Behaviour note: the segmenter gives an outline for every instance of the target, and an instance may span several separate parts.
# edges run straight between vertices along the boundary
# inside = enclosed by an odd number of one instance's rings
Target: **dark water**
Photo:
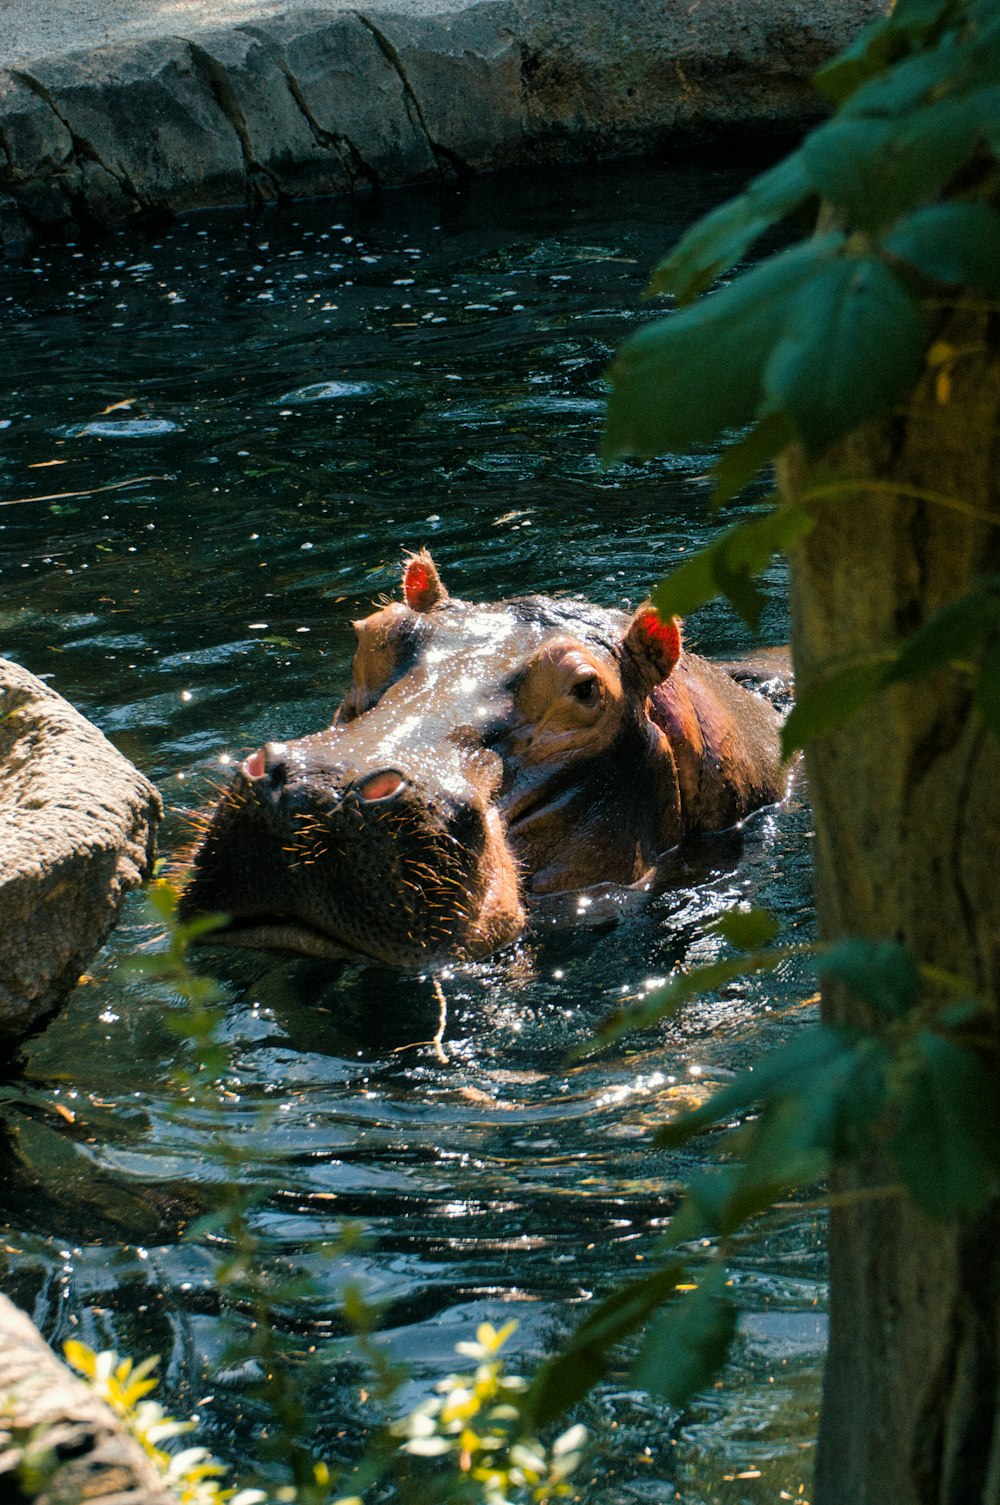
[[[705,456],[601,470],[595,457],[607,356],[646,309],[638,298],[650,265],[686,222],[731,191],[751,168],[695,162],[482,181],[469,191],[404,193],[361,206],[315,205],[258,222],[210,215],[159,235],[47,252],[4,269],[0,298],[5,364],[0,395],[0,651],[50,679],[158,782],[170,810],[162,845],[185,842],[184,812],[204,803],[229,762],[266,738],[298,735],[326,723],[347,679],[352,619],[398,585],[402,549],[430,545],[454,595],[564,592],[627,608],[705,535]],[[407,1401],[454,1365],[453,1345],[483,1320],[520,1320],[511,1353],[527,1369],[590,1299],[651,1259],[681,1183],[711,1150],[653,1151],[651,1128],[805,1022],[808,980],[794,972],[744,981],[591,1064],[566,1067],[566,1056],[612,1008],[719,947],[702,924],[739,899],[770,905],[792,938],[810,927],[807,812],[795,799],[702,847],[641,905],[611,904],[569,928],[542,923],[516,950],[448,977],[447,1065],[422,1046],[437,1019],[429,982],[254,955],[212,960],[223,987],[230,1072],[216,1097],[225,1132],[246,1151],[239,1176],[267,1191],[251,1216],[268,1278],[307,1268],[318,1289],[277,1311],[280,1342],[301,1372],[325,1455],[344,1458],[363,1410],[336,1299],[346,1277],[385,1304],[382,1328],[394,1356],[414,1366]],[[62,1015],[26,1048],[26,1076],[0,1095],[8,1165],[2,1283],[51,1337],[163,1356],[164,1402],[183,1415],[198,1405],[206,1441],[228,1460],[260,1451],[251,1366],[228,1363],[215,1274],[227,1253],[219,1237],[182,1241],[181,1225],[215,1205],[226,1170],[210,1150],[219,1125],[203,1108],[178,1115],[174,1072],[182,1049],[166,1021],[162,989],[125,972],[128,954],[159,943],[140,899]],[[816,1216],[805,1208],[780,1213],[735,1260],[735,1288],[746,1318],[723,1383],[682,1418],[612,1377],[586,1411],[606,1425],[581,1493],[589,1501],[761,1502],[797,1494],[808,1473],[822,1339],[822,1269]],[[748,641],[727,611],[713,606],[688,625],[702,651],[730,655]],[[362,1220],[371,1242],[332,1263],[324,1251],[345,1217]],[[767,578],[766,641],[784,636],[783,576]]]

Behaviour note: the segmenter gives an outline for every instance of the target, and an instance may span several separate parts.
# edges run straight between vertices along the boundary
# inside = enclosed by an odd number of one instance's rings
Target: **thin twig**
[[[792,1213],[831,1210],[843,1207],[848,1208],[858,1203],[899,1198],[905,1194],[905,1187],[899,1183],[892,1183],[877,1186],[859,1187],[840,1192],[831,1192],[817,1198],[801,1202],[778,1201],[771,1204],[772,1210]]]
[[[449,1058],[443,1044],[443,1038],[447,1023],[447,1000],[438,977],[434,975],[431,979],[432,987],[439,1006],[438,1028],[430,1040],[411,1042],[393,1049],[390,1054],[399,1054],[408,1050],[431,1046],[441,1064],[448,1064]]]
[[[447,1021],[447,1000],[442,986],[438,977],[434,975],[431,980],[433,989],[439,1005],[439,1019],[438,1028],[431,1042],[435,1050],[438,1060],[444,1064],[448,1063],[448,1056],[442,1043]]]
[[[32,502],[44,502],[78,498],[96,495],[141,484],[150,481],[164,481],[172,479],[167,475],[146,475],[98,487],[52,494],[24,497],[0,501],[0,506],[20,505]]]
[[[861,480],[855,481],[836,482],[810,488],[798,499],[805,503],[851,493],[873,493],[896,497],[906,497],[957,512],[964,516],[996,526],[1000,521],[1000,515],[988,512],[953,496],[905,484]]]

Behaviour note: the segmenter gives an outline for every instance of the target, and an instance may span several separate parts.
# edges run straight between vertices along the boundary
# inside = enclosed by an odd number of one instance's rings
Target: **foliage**
[[[226,1363],[252,1361],[263,1377],[258,1393],[272,1418],[276,1451],[290,1484],[237,1490],[222,1485],[223,1468],[200,1446],[170,1456],[159,1444],[194,1428],[195,1421],[173,1421],[147,1396],[156,1383],[150,1376],[156,1357],[134,1365],[110,1352],[97,1354],[77,1340],[65,1344],[66,1358],[88,1379],[137,1438],[184,1505],[254,1505],[271,1499],[287,1505],[354,1505],[388,1475],[400,1475],[401,1458],[447,1458],[449,1470],[436,1479],[432,1497],[462,1505],[541,1505],[571,1492],[567,1481],[580,1462],[586,1430],[574,1425],[547,1446],[529,1431],[523,1404],[527,1381],[507,1372],[500,1351],[518,1325],[511,1321],[498,1331],[484,1322],[474,1339],[457,1344],[458,1353],[477,1362],[474,1373],[449,1375],[429,1398],[375,1435],[355,1469],[338,1477],[310,1448],[300,1373],[296,1376],[282,1351],[272,1318],[279,1303],[301,1298],[310,1284],[295,1275],[280,1283],[269,1281],[249,1216],[260,1195],[242,1189],[249,1152],[246,1143],[227,1136],[223,1119],[228,1055],[222,1039],[223,1014],[215,982],[194,970],[189,955],[191,944],[224,921],[219,917],[202,917],[188,925],[178,920],[176,891],[163,882],[152,888],[148,900],[165,933],[165,949],[130,964],[163,987],[170,1020],[195,1064],[176,1066],[177,1113],[191,1110],[217,1117],[219,1126],[207,1146],[229,1173],[220,1179],[220,1210],[191,1224],[186,1237],[200,1238],[210,1231],[228,1241],[231,1253],[215,1276],[222,1290],[253,1315],[248,1336],[228,1344]],[[353,1351],[369,1372],[369,1393],[383,1407],[394,1401],[407,1374],[373,1338],[380,1315],[358,1286],[349,1283],[341,1291],[341,1314],[353,1333]],[[361,1231],[349,1224],[328,1251],[332,1259],[357,1245]],[[258,1144],[252,1153],[266,1164],[267,1154]]]
[[[267,1496],[257,1489],[238,1490],[222,1485],[225,1470],[202,1446],[193,1446],[173,1454],[162,1448],[161,1443],[194,1430],[196,1420],[178,1421],[167,1416],[159,1403],[148,1398],[158,1381],[150,1376],[159,1361],[154,1355],[135,1366],[130,1358],[119,1359],[117,1352],[105,1351],[98,1353],[76,1339],[63,1344],[67,1361],[89,1381],[95,1392],[117,1415],[162,1476],[165,1485],[183,1505],[261,1505]]]
[[[844,723],[879,690],[947,667],[970,680],[974,704],[984,724],[1000,736],[1000,661],[996,644],[1000,629],[1000,579],[985,580],[978,589],[931,614],[895,651],[832,667],[800,695],[783,728],[783,750],[788,757],[812,738]]]
[[[436,1385],[434,1394],[389,1427],[387,1457],[395,1451],[426,1459],[448,1457],[454,1472],[439,1480],[434,1496],[452,1502],[480,1502],[484,1505],[544,1505],[573,1493],[568,1481],[580,1463],[587,1433],[583,1425],[570,1426],[547,1447],[524,1432],[521,1405],[528,1382],[507,1372],[499,1353],[518,1325],[512,1321],[499,1330],[481,1323],[474,1339],[456,1344],[458,1354],[477,1361],[473,1374],[451,1374]],[[266,1505],[270,1495],[258,1488],[240,1489],[224,1484],[225,1468],[200,1445],[169,1453],[160,1444],[194,1430],[197,1420],[178,1421],[166,1415],[160,1404],[147,1398],[158,1382],[150,1377],[159,1360],[154,1356],[137,1365],[111,1351],[97,1352],[78,1340],[64,1343],[65,1357],[120,1419],[163,1478],[164,1485],[182,1505]],[[318,1463],[313,1474],[331,1505],[359,1505],[360,1495],[333,1497],[326,1487],[332,1484],[328,1471]],[[293,1488],[282,1487],[270,1498],[295,1504],[302,1496]],[[30,1485],[41,1487],[45,1474],[35,1459]],[[370,1458],[361,1468],[371,1483]]]
[[[901,0],[818,75],[817,82],[839,109],[788,157],[693,227],[653,273],[649,292],[673,295],[680,308],[645,326],[623,345],[613,364],[604,456],[649,455],[723,439],[727,446],[714,468],[716,503],[730,499],[793,440],[814,458],[861,424],[883,417],[906,397],[924,370],[936,371],[943,397],[957,352],[934,340],[935,313],[961,293],[1000,298],[1000,175],[1000,14],[992,0]],[[950,628],[948,661],[973,676],[977,709],[994,731],[1000,723],[996,685],[996,583],[977,600],[949,609],[888,661],[836,666],[790,720],[786,751],[844,719],[886,684],[941,666],[944,649],[932,660],[923,650],[933,633]],[[654,597],[661,613],[683,613],[720,592],[754,626],[761,602],[753,582],[777,548],[786,548],[810,527],[817,508],[834,504],[845,488],[834,481],[741,522],[658,585]],[[822,233],[781,251],[702,297],[769,229],[821,200],[825,207]],[[962,499],[928,495],[923,499],[963,510]]]
[[[720,1166],[690,1181],[661,1249],[662,1263],[598,1303],[536,1378],[528,1398],[529,1414],[536,1423],[548,1423],[580,1399],[606,1371],[621,1341],[646,1330],[629,1378],[680,1407],[705,1387],[723,1360],[736,1329],[737,1311],[726,1289],[725,1261],[756,1219],[780,1196],[814,1182],[873,1143],[881,1145],[900,1180],[883,1188],[886,1197],[906,1193],[933,1218],[978,1212],[1000,1188],[1000,1102],[979,1050],[988,1011],[964,982],[918,966],[909,950],[896,942],[854,940],[751,952],[742,962],[759,972],[796,956],[813,958],[821,978],[835,978],[871,1009],[869,1028],[807,1027],[697,1108],[660,1127],[657,1143],[675,1148],[709,1128],[721,1125]],[[604,1042],[673,1014],[680,1000],[714,990],[740,972],[740,957],[685,972],[604,1027]],[[736,944],[766,934],[765,915],[755,911],[724,921]]]
[[[252,1210],[268,1189],[266,1173],[269,1157],[263,1132],[253,1149],[258,1185],[247,1184],[246,1170],[249,1150],[244,1138],[229,1133],[226,1126],[228,1054],[222,1039],[223,1014],[216,983],[190,966],[189,953],[192,943],[224,922],[224,916],[205,916],[184,924],[177,917],[177,893],[162,881],[151,888],[147,900],[166,932],[165,950],[133,960],[130,966],[161,986],[168,1021],[183,1042],[182,1055],[172,1074],[175,1117],[195,1116],[206,1154],[216,1157],[225,1172],[218,1180],[218,1208],[190,1225],[185,1236],[194,1240],[210,1233],[228,1245],[229,1254],[216,1271],[216,1281],[231,1307],[250,1314],[250,1320],[232,1337],[224,1355],[226,1363],[246,1365],[261,1376],[256,1395],[271,1416],[274,1454],[294,1480],[293,1495],[303,1505],[322,1505],[329,1497],[330,1470],[308,1447],[308,1421],[303,1403],[303,1377],[288,1364],[273,1320],[276,1307],[308,1293],[310,1282],[297,1272],[276,1280],[268,1273],[252,1223]],[[349,1226],[342,1232],[341,1250],[356,1242],[357,1231]],[[358,1320],[369,1320],[362,1301],[357,1299]],[[205,1117],[215,1126],[211,1135],[204,1135]]]
[[[548,1448],[533,1437],[524,1437],[521,1399],[528,1385],[521,1377],[506,1374],[497,1355],[518,1324],[512,1321],[497,1331],[488,1322],[479,1326],[475,1340],[456,1344],[459,1353],[478,1362],[472,1375],[450,1375],[436,1385],[434,1394],[390,1428],[392,1436],[404,1438],[402,1450],[422,1458],[448,1457],[474,1488],[473,1498],[482,1500],[484,1505],[510,1505],[519,1500],[539,1505],[573,1493],[568,1480],[580,1463],[588,1432],[579,1424],[569,1427]]]
[[[939,402],[947,402],[957,351],[936,336],[936,323],[963,298],[1000,298],[1000,14],[993,0],[898,0],[891,14],[871,27],[817,79],[838,110],[790,156],[692,228],[653,273],[650,294],[672,294],[678,307],[629,338],[613,362],[604,458],[682,451],[720,439],[726,446],[713,468],[716,505],[735,497],[768,461],[794,443],[812,464],[853,429],[891,414],[927,372]],[[929,1215],[944,1219],[977,1213],[1000,1189],[1000,1105],[982,1047],[995,1029],[995,1007],[962,981],[925,967],[898,941],[847,940],[828,947],[772,948],[765,920],[729,918],[727,939],[749,951],[673,977],[664,988],[604,1025],[598,1045],[671,1016],[689,997],[811,951],[819,973],[853,993],[866,1026],[808,1028],[695,1110],[660,1128],[658,1143],[679,1147],[693,1134],[719,1129],[720,1166],[689,1184],[656,1268],[598,1303],[538,1376],[528,1400],[537,1421],[549,1420],[577,1401],[607,1368],[622,1341],[643,1333],[629,1377],[680,1406],[705,1386],[724,1357],[738,1322],[724,1263],[752,1222],[776,1200],[875,1146],[899,1180],[875,1191],[884,1197],[907,1195]],[[786,756],[845,721],[886,687],[946,668],[967,679],[980,720],[1000,733],[1000,581],[991,580],[934,613],[892,651],[834,664],[801,694],[783,729]],[[763,600],[755,581],[776,550],[791,547],[849,488],[833,474],[744,518],[656,586],[652,597],[662,615],[683,614],[721,593],[753,628]],[[822,202],[821,231],[708,292],[773,225]],[[973,516],[966,499],[921,491],[918,499]]]

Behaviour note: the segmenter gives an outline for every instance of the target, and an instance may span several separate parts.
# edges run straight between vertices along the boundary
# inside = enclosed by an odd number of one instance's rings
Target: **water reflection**
[[[740,177],[693,163],[670,171],[639,168],[392,196],[347,210],[322,204],[257,223],[210,215],[159,235],[40,254],[9,270],[0,299],[9,357],[0,411],[0,539],[0,650],[50,678],[159,782],[170,810],[165,845],[184,845],[187,813],[207,803],[233,761],[268,738],[301,736],[328,722],[348,675],[352,620],[398,586],[401,550],[430,543],[454,590],[475,600],[528,592],[577,593],[626,610],[704,535],[704,456],[601,471],[594,453],[607,356],[636,318],[645,271],[679,227]],[[696,1002],[668,1029],[631,1039],[611,1055],[567,1069],[566,1056],[609,1012],[721,943],[702,934],[705,921],[740,899],[774,908],[790,938],[809,929],[808,816],[800,798],[684,855],[648,896],[595,893],[589,906],[547,904],[516,949],[447,976],[447,1065],[427,1049],[438,1008],[429,980],[234,952],[210,961],[224,991],[232,1077],[218,1095],[226,1131],[249,1149],[243,1178],[269,1190],[253,1215],[268,1270],[311,1269],[320,1293],[278,1314],[282,1341],[295,1363],[310,1361],[320,1443],[334,1459],[349,1450],[362,1409],[336,1300],[341,1281],[357,1277],[386,1305],[385,1340],[414,1366],[414,1388],[452,1367],[453,1345],[484,1319],[520,1318],[514,1358],[530,1366],[582,1304],[652,1258],[680,1185],[706,1150],[653,1151],[649,1129],[801,1025],[807,983],[792,966]],[[207,1151],[214,1124],[194,1109],[179,1116],[169,1082],[179,1053],[157,990],[126,972],[123,959],[152,940],[142,907],[137,902],[65,1012],[26,1051],[26,1078],[2,1089],[0,1122],[8,1164],[5,1285],[57,1342],[71,1335],[133,1353],[162,1352],[171,1407],[200,1407],[210,1445],[236,1458],[256,1443],[252,1375],[233,1364],[206,1380],[225,1349],[214,1276],[228,1252],[216,1236],[186,1243],[183,1229],[216,1203],[226,1171]],[[587,1500],[765,1501],[798,1490],[815,1407],[821,1277],[815,1213],[786,1211],[737,1264],[744,1337],[722,1386],[683,1420],[611,1377],[587,1410],[606,1425]],[[723,609],[710,607],[688,626],[700,649],[730,656],[747,640]],[[345,1216],[361,1218],[373,1241],[333,1269],[321,1252]],[[766,578],[768,639],[784,635],[781,573]]]

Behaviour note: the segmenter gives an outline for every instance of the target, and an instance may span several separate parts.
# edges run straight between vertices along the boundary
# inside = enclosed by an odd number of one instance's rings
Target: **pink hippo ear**
[[[416,612],[425,613],[430,611],[441,602],[447,599],[448,593],[442,583],[430,554],[427,550],[422,550],[406,559],[403,576],[403,588],[406,605]]]
[[[633,616],[626,631],[623,646],[630,660],[638,671],[647,692],[669,676],[679,659],[681,652],[681,621],[677,616],[664,621],[650,602],[640,606]]]

